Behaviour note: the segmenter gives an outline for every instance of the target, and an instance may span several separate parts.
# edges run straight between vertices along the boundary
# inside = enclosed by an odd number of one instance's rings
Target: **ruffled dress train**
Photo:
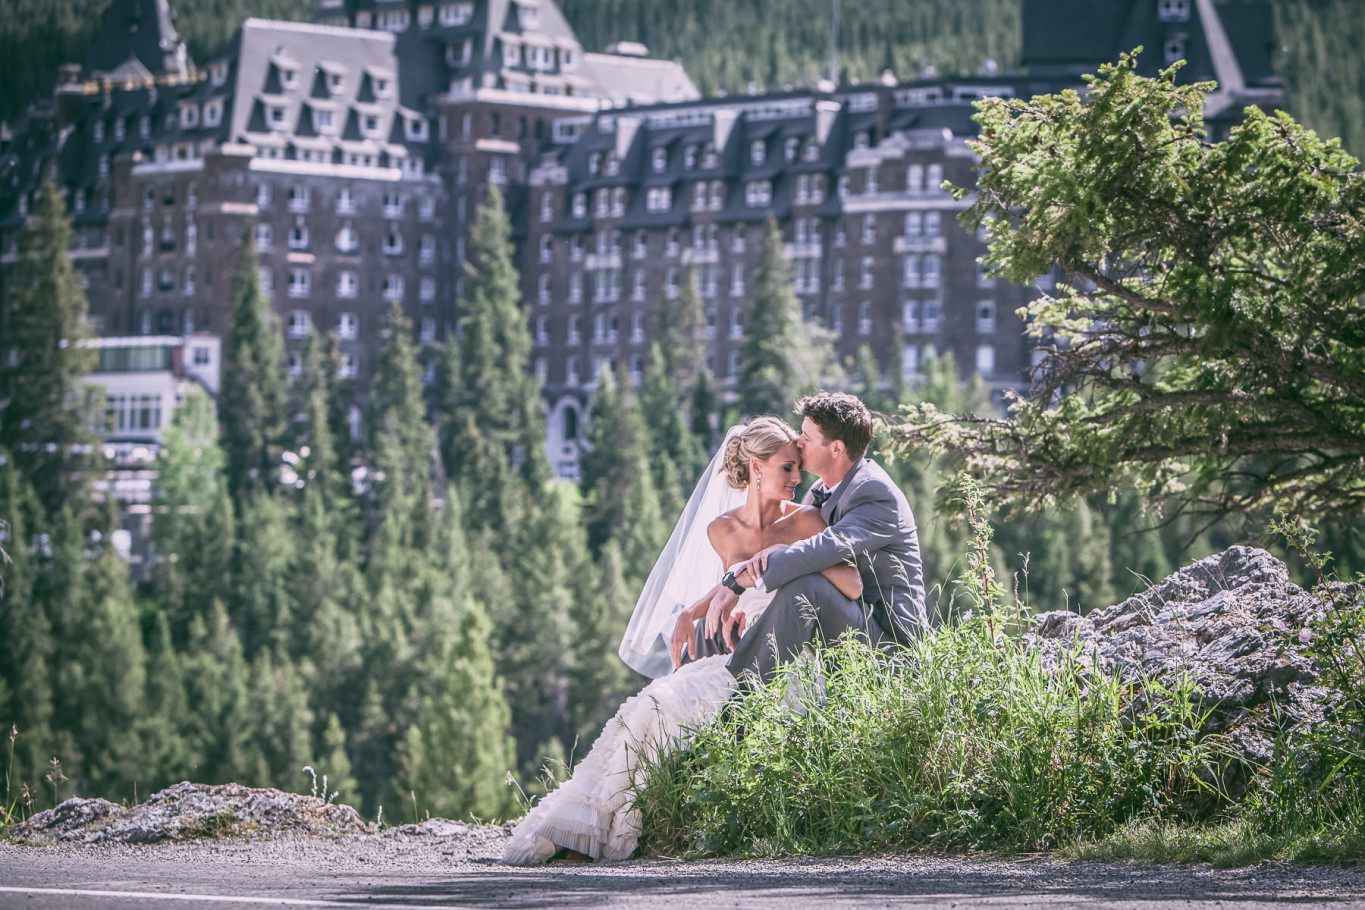
[[[502,862],[518,866],[546,862],[561,848],[572,849],[596,859],[617,860],[628,858],[637,846],[641,828],[640,812],[631,805],[643,756],[654,758],[688,746],[690,730],[712,720],[736,689],[736,682],[726,665],[728,654],[701,659],[653,682],[625,702],[603,730],[584,759],[575,768],[571,778],[535,805],[514,829]]]

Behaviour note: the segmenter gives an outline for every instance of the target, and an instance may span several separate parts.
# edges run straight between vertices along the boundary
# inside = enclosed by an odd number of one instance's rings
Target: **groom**
[[[712,610],[718,610],[727,641],[731,639],[732,613],[740,592],[755,585],[776,593],[771,602],[736,646],[727,666],[736,677],[750,670],[766,681],[772,678],[780,664],[795,657],[806,643],[821,638],[830,642],[849,630],[864,635],[874,645],[888,639],[904,644],[927,627],[923,573],[915,520],[905,496],[880,466],[863,457],[872,438],[872,415],[856,396],[834,392],[803,398],[794,411],[804,419],[797,445],[803,456],[803,469],[820,476],[802,502],[819,506],[829,528],[811,538],[754,556],[713,601]],[[855,561],[863,580],[864,594],[857,602],[844,596],[820,573],[824,568]]]

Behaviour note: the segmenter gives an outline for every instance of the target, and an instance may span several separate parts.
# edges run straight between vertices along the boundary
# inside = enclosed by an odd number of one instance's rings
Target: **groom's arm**
[[[832,526],[809,538],[799,541],[769,555],[762,577],[766,589],[772,591],[798,577],[819,572],[825,569],[855,559],[856,554],[877,551],[900,537],[899,514],[896,502],[890,496],[878,497],[874,495],[854,502],[840,520]]]

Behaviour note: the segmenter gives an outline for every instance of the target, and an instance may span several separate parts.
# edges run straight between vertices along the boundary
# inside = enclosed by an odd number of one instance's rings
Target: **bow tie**
[[[832,495],[832,491],[822,488],[818,488],[811,491],[812,495],[813,503],[816,507],[822,507],[829,499]]]

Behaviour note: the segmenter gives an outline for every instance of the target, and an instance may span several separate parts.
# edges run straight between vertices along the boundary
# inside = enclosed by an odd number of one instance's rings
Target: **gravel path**
[[[945,907],[1014,907],[1251,908],[1275,901],[1302,905],[1365,908],[1365,872],[1352,869],[1267,865],[1232,871],[1198,866],[1147,866],[1061,862],[1043,857],[1006,862],[965,857],[896,857],[795,860],[682,862],[655,860],[518,869],[497,865],[503,834],[500,829],[471,829],[453,825],[438,832],[396,829],[377,836],[123,845],[35,847],[0,846],[0,908],[102,910],[203,908],[252,906],[434,908],[675,908],[705,906],[718,908]]]

